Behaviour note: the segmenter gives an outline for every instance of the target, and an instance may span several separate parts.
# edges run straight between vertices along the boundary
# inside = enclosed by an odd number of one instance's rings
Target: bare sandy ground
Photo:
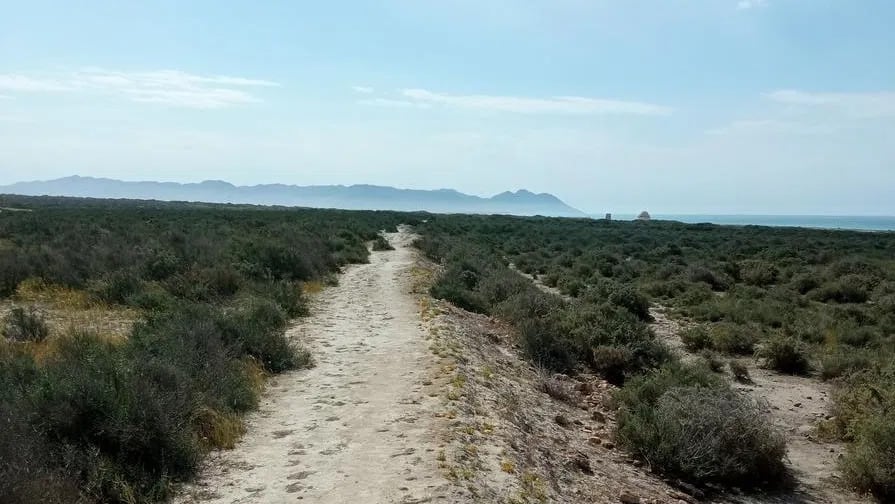
[[[198,482],[185,488],[177,503],[409,503],[447,500],[447,483],[436,463],[438,419],[434,416],[440,400],[423,392],[423,382],[435,358],[428,352],[415,301],[408,290],[415,253],[409,246],[413,236],[404,230],[387,236],[397,250],[372,253],[370,264],[349,266],[340,277],[338,286],[326,289],[315,298],[311,317],[299,321],[287,334],[313,352],[316,367],[272,378],[258,411],[247,420],[247,434],[234,450],[212,454]]]

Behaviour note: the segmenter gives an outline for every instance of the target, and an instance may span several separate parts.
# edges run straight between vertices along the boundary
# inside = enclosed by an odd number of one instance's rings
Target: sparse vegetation
[[[420,226],[422,251],[446,266],[431,293],[472,311],[499,316],[517,327],[520,346],[532,361],[557,372],[595,371],[626,389],[676,363],[645,326],[651,305],[663,306],[670,317],[688,320],[682,338],[687,350],[704,355],[703,367],[723,370],[722,354],[736,358],[726,362],[735,381],[749,382],[748,368],[738,360],[754,358],[773,371],[835,380],[838,385],[833,407],[835,435],[853,444],[842,470],[856,486],[886,496],[884,472],[872,472],[859,461],[881,456],[893,460],[878,426],[885,413],[876,397],[895,397],[886,374],[895,351],[895,234],[749,226],[692,225],[657,221],[630,223],[604,220],[466,216],[434,216]],[[662,447],[665,458],[653,453],[665,471],[693,480],[752,486],[762,481],[741,479],[734,467],[750,467],[769,481],[779,479],[776,436],[766,432],[755,405],[735,399],[736,394],[701,385],[661,405],[668,416],[685,414],[678,404],[705,405],[705,418],[678,425],[679,429],[720,424],[708,413],[729,409],[738,416],[730,421],[756,436],[755,444],[744,443],[742,457],[718,475],[672,460],[685,454],[672,446]],[[565,295],[562,299],[518,283],[525,279],[508,271],[509,264]],[[670,427],[653,418],[649,422],[651,433]],[[630,450],[646,455],[632,433]],[[647,404],[659,407],[658,399]]]
[[[17,342],[43,342],[49,335],[49,328],[43,315],[34,307],[25,308],[17,306],[12,308],[8,314],[3,318],[3,325],[2,334],[7,340]]]

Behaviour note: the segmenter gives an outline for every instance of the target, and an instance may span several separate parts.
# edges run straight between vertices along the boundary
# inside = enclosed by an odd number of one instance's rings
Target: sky
[[[484,196],[519,188],[551,193],[586,212],[653,213],[895,215],[895,1],[881,0],[495,0],[263,1],[0,0],[0,184],[79,175],[135,180],[195,182],[213,178],[241,185],[280,183],[304,185],[365,183],[424,189],[449,188]]]

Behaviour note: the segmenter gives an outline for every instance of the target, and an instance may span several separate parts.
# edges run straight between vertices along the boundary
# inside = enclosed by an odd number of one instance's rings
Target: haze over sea
[[[840,229],[874,231],[895,231],[895,216],[839,216],[817,215],[725,215],[700,214],[652,214],[652,220],[671,220],[689,223],[709,223],[727,225],[749,225],[817,228],[824,229]],[[631,220],[637,216],[630,214],[614,214],[612,219],[621,220]]]

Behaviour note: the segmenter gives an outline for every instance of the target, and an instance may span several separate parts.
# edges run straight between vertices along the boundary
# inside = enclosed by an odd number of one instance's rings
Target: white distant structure
[[[650,221],[651,219],[650,213],[646,211],[642,211],[637,217],[637,220],[642,221]]]

